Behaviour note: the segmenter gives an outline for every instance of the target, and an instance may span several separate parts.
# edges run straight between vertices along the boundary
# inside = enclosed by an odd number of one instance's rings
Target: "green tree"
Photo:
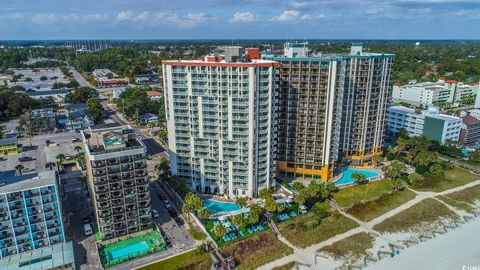
[[[170,165],[168,160],[164,157],[162,157],[159,161],[154,167],[159,177],[162,181],[170,176]]]
[[[87,103],[88,100],[93,98],[97,98],[98,97],[98,93],[95,89],[88,87],[81,87],[72,91],[65,96],[65,103]]]
[[[325,182],[323,183],[322,183],[320,191],[321,195],[322,198],[327,199],[329,198],[331,194],[336,188],[334,183],[332,182]]]
[[[271,197],[267,197],[267,199],[265,201],[265,205],[264,207],[267,212],[272,213],[276,211],[277,210],[275,200]]]
[[[66,159],[66,156],[63,154],[61,153],[56,156],[57,162],[57,167],[58,171],[60,171],[60,167],[64,168],[63,167],[63,163]]]
[[[267,188],[264,188],[259,191],[259,197],[264,200],[265,200],[269,197],[271,197],[273,193],[272,192],[271,190]]]
[[[292,185],[292,189],[297,192],[299,192],[306,187],[301,183],[299,182],[294,182]]]
[[[293,199],[295,203],[299,204],[300,205],[306,204],[305,203],[307,198],[306,197],[305,193],[304,192],[300,192],[296,194],[295,194]]]
[[[185,205],[183,205],[187,207],[188,212],[193,213],[194,213],[200,209],[201,209],[203,205],[202,200],[200,197],[191,192],[187,194],[184,199],[185,203]]]
[[[406,169],[407,168],[405,164],[399,161],[395,160],[388,165],[384,166],[381,168],[382,170],[389,179],[390,177],[393,181],[394,180],[401,176]]]
[[[202,207],[198,212],[198,214],[197,214],[199,219],[203,222],[206,220],[210,218],[211,213],[206,207]]]
[[[439,163],[434,163],[429,169],[430,174],[433,176],[434,176],[439,179],[443,179],[445,176],[443,168]]]
[[[245,198],[237,198],[235,202],[237,206],[238,205],[241,208],[243,208],[247,206],[247,202]]]
[[[408,176],[409,180],[410,183],[414,186],[418,186],[422,183],[423,179],[423,178],[420,174],[416,173],[413,173]]]
[[[90,118],[96,123],[98,123],[101,119],[103,112],[103,107],[95,98],[91,98],[87,100],[87,111]]]
[[[244,222],[242,215],[236,215],[232,217],[231,218],[232,224],[236,227],[238,228],[242,226]]]
[[[214,232],[217,237],[221,238],[226,235],[227,232],[225,227],[221,224],[217,224],[214,228]]]
[[[45,165],[45,167],[51,170],[56,166],[56,163],[54,162],[47,162]]]
[[[283,212],[286,208],[285,204],[283,203],[279,203],[277,204],[276,205],[276,209],[277,213],[279,213]]]
[[[248,217],[248,221],[252,224],[257,224],[260,220],[261,212],[262,214],[262,209],[257,204],[253,204],[250,208],[250,211]]]
[[[477,151],[471,151],[468,156],[469,161],[476,163],[480,163],[480,151],[476,150]]]
[[[82,151],[83,148],[80,146],[78,145],[74,147],[74,152],[75,150],[78,154],[81,150]]]

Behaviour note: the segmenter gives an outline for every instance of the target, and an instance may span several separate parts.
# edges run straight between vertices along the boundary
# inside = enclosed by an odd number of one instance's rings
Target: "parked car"
[[[20,162],[32,161],[34,159],[31,157],[22,157],[18,159]]]
[[[82,218],[82,222],[83,224],[87,224],[91,223],[91,218],[88,216],[83,216]]]
[[[165,200],[166,199],[164,194],[160,192],[159,193],[158,191],[157,196],[160,200]]]
[[[159,214],[157,210],[153,209],[150,211],[153,218],[159,218]]]
[[[304,205],[300,205],[299,207],[299,211],[303,214],[307,212],[308,210],[306,206]]]
[[[93,232],[91,224],[84,224],[84,233],[87,237],[88,236],[93,234]]]
[[[177,216],[177,217],[174,218],[174,219],[178,226],[179,225],[180,226],[184,224],[184,222],[181,218]]]
[[[165,208],[170,209],[171,207],[170,202],[167,200],[165,200],[163,201]]]
[[[80,138],[76,137],[72,139],[72,142],[79,142],[82,140]]]

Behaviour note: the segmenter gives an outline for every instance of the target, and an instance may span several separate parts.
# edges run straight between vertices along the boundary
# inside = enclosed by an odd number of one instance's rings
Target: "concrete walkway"
[[[480,180],[476,180],[465,185],[439,192],[420,192],[406,187],[416,194],[415,198],[396,208],[368,222],[364,222],[340,210],[339,212],[348,218],[352,219],[359,224],[359,226],[344,233],[334,236],[334,237],[303,249],[294,246],[280,235],[277,237],[283,242],[294,249],[294,253],[266,264],[258,268],[261,270],[269,270],[291,262],[295,261],[311,265],[311,269],[320,269],[319,266],[315,265],[316,261],[315,259],[317,250],[321,248],[332,244],[336,242],[361,232],[372,233],[379,235],[380,238],[390,243],[394,243],[394,242],[382,236],[377,232],[373,230],[373,226],[382,222],[389,218],[394,216],[418,203],[423,200],[428,198],[432,198],[446,204],[434,197],[441,195],[447,195],[454,192],[463,190],[470,187],[480,185]],[[461,216],[459,211],[455,208],[455,212]],[[451,210],[451,206],[447,205]]]

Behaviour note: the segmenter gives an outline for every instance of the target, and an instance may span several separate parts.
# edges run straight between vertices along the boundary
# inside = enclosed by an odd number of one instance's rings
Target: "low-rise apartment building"
[[[459,141],[460,132],[462,127],[462,119],[458,117],[439,113],[438,108],[431,107],[427,110],[419,111],[401,106],[395,106],[387,108],[387,132],[396,133],[403,129],[407,130],[411,136],[424,136],[428,139],[437,141],[443,144],[448,141]]]
[[[480,143],[480,119],[469,114],[462,117],[462,121],[463,123],[459,141],[463,146],[471,147],[476,146]]]
[[[462,101],[462,99],[476,94],[478,90],[478,86],[473,86],[452,80],[445,80],[444,78],[440,78],[437,82],[432,82],[414,83],[406,85],[394,84],[392,97],[394,102],[403,102],[414,105],[427,105],[425,106],[447,103],[451,103],[457,105]]]
[[[15,137],[10,137],[12,138],[8,138],[0,139],[0,156],[3,156],[15,154],[19,153],[21,151],[21,147],[19,147],[17,138]]]

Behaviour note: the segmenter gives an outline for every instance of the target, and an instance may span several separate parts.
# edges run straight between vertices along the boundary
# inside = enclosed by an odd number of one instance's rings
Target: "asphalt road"
[[[88,81],[74,68],[73,67],[69,67],[69,68],[73,75],[73,78],[78,82],[81,87],[92,87]]]

